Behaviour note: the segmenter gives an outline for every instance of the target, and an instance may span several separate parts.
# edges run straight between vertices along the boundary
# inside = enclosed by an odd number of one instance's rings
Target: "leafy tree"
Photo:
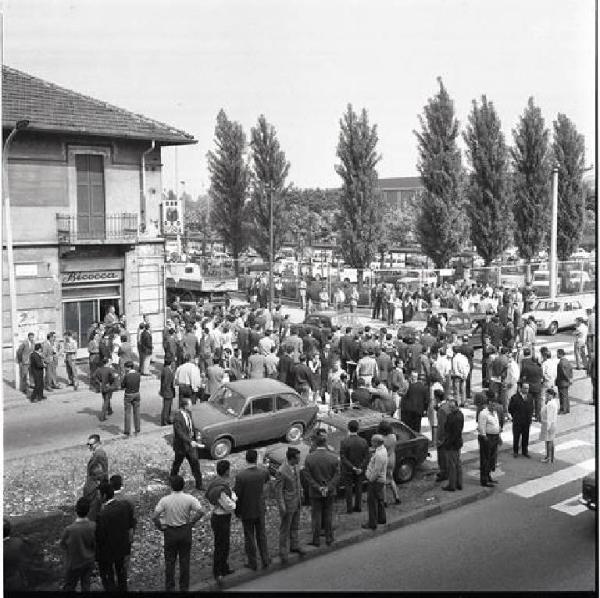
[[[273,211],[273,252],[275,255],[281,247],[285,236],[289,228],[290,220],[289,215],[286,210],[286,198],[288,191],[286,180],[289,171],[290,165],[281,149],[274,126],[268,123],[262,114],[258,119],[257,126],[252,128],[250,145],[252,150],[253,178],[249,213],[252,220],[252,238],[250,243],[262,258],[268,261],[270,254],[270,203],[272,199]]]
[[[424,253],[440,268],[447,266],[451,258],[458,255],[467,236],[467,221],[461,192],[463,176],[460,151],[457,146],[457,139],[459,132],[459,123],[455,116],[454,105],[443,84],[442,79],[438,77],[439,91],[424,107],[424,114],[418,116],[422,131],[414,131],[418,141],[419,160],[417,165],[425,190],[422,197],[422,209],[417,221],[417,235]]]
[[[483,94],[480,105],[474,99],[472,111],[468,119],[468,125],[463,135],[467,148],[467,156],[472,167],[467,188],[468,206],[471,240],[488,267],[508,246],[512,239],[512,200],[508,170],[508,153],[501,127],[501,123],[493,104]]]
[[[511,150],[513,169],[513,192],[514,196],[513,211],[515,225],[514,238],[521,257],[530,260],[546,247],[550,226],[551,211],[550,196],[550,185],[551,169],[549,149],[549,132],[546,127],[539,107],[535,106],[533,98],[530,97],[526,108],[513,132],[514,145]]]
[[[245,237],[243,233],[243,226],[245,214],[245,203],[247,196],[249,180],[249,170],[245,160],[246,140],[241,124],[228,119],[226,113],[221,109],[217,116],[217,123],[215,129],[215,151],[209,151],[207,155],[208,167],[211,179],[209,194],[212,201],[212,208],[210,212],[211,224],[224,241],[231,249],[237,275],[239,272],[239,264],[238,259],[245,246]]]
[[[342,178],[342,190],[340,198],[340,222],[339,235],[342,253],[347,264],[357,269],[358,285],[362,286],[363,269],[368,266],[375,254],[377,240],[380,234],[382,215],[380,194],[376,193],[377,173],[375,168],[381,157],[376,151],[378,138],[376,125],[370,126],[366,109],[363,109],[359,118],[352,108],[352,104],[348,104],[347,109],[340,122],[340,131],[336,153],[341,163],[335,166],[336,173]]]
[[[576,127],[566,115],[559,113],[557,119],[553,124],[554,133],[553,152],[558,169],[558,225],[557,248],[559,259],[567,260],[580,244],[583,233],[584,223],[586,191],[583,180],[583,175],[585,167],[585,148],[584,137],[578,133]]]

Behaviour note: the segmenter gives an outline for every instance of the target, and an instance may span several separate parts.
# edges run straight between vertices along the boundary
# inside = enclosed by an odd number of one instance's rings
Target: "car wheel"
[[[285,438],[288,443],[295,443],[300,441],[303,435],[304,429],[302,424],[298,423],[291,425],[286,434]]]
[[[212,444],[210,452],[211,452],[211,457],[216,460],[225,458],[230,454],[232,445],[230,440],[226,438],[222,438],[217,440]]]
[[[396,481],[399,483],[404,483],[408,482],[413,478],[415,470],[415,461],[409,458],[401,459],[396,468]]]
[[[558,323],[556,322],[552,322],[549,327],[548,330],[548,334],[552,336],[554,336],[558,331]]]

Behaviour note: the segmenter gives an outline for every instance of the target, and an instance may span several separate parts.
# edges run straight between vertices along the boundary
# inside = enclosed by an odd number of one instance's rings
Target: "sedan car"
[[[482,314],[458,312],[451,315],[447,323],[446,328],[447,332],[456,334],[459,340],[466,336],[469,338],[468,345],[474,349],[481,348],[481,334],[475,333],[479,323],[486,318]]]
[[[314,425],[318,411],[318,406],[302,397],[288,386],[276,380],[264,378],[229,382],[222,385],[207,402],[198,404],[193,411],[194,422],[199,432],[198,442],[200,447],[209,450],[213,459],[221,459],[227,456],[234,447],[250,445],[263,441],[280,438],[284,438],[289,442],[298,442],[306,430]]]
[[[397,483],[406,483],[413,478],[415,470],[428,456],[428,439],[423,435],[414,431],[398,419],[358,405],[353,406],[335,413],[320,414],[315,429],[324,428],[327,433],[328,449],[338,455],[341,443],[348,433],[347,426],[349,421],[355,418],[359,423],[359,435],[364,438],[370,443],[371,437],[376,431],[378,424],[384,419],[390,423],[397,438],[396,453],[396,462],[393,474]],[[273,475],[279,466],[284,462],[287,448],[286,444],[277,444],[267,450],[264,456],[264,461]],[[300,466],[303,468],[306,457],[311,451],[311,439],[305,436],[297,446],[300,451]],[[307,485],[301,468],[301,477],[306,497]],[[339,481],[338,491],[343,490],[343,480]]]
[[[431,315],[445,317],[447,324],[449,320],[456,312],[455,310],[447,308],[432,309],[431,312],[427,311],[420,311],[415,313],[412,319],[399,325],[399,334],[402,336],[409,336],[415,334],[416,332],[423,333],[426,329]]]
[[[351,327],[354,331],[363,326],[370,321],[370,319],[355,313],[340,313],[333,310],[312,313],[306,317],[303,323],[299,327],[299,333],[301,337],[305,335],[308,330],[312,331],[314,337],[319,340],[322,346],[326,342],[328,338],[332,333],[333,326],[339,327],[344,330],[347,327]]]
[[[597,510],[598,495],[597,490],[597,484],[596,473],[594,472],[585,477],[582,482],[582,495],[580,501],[582,504],[586,505],[589,510]]]
[[[543,299],[538,301],[530,312],[523,314],[523,318],[534,317],[538,331],[545,331],[551,335],[556,334],[559,329],[573,328],[576,324],[577,317],[586,318],[586,313],[580,301],[567,297],[552,299]]]

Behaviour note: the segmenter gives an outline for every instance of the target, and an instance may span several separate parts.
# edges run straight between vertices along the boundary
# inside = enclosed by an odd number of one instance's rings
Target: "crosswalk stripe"
[[[595,470],[595,459],[593,458],[542,477],[522,483],[507,489],[506,492],[525,498],[531,498],[539,494],[580,478]]]
[[[541,346],[545,346],[550,349],[554,348],[569,347],[573,348],[573,344],[565,341],[561,341],[545,342],[539,339],[534,342],[536,347]]]
[[[555,452],[563,451],[584,446],[590,446],[592,445],[588,442],[578,439],[574,439],[560,444],[556,444],[554,448]],[[530,449],[534,452],[540,453],[545,452],[545,441],[540,441],[532,445]]]
[[[579,514],[588,510],[586,505],[581,504],[579,501],[581,495],[577,495],[560,502],[550,507],[557,511],[559,511],[571,516],[576,516]]]

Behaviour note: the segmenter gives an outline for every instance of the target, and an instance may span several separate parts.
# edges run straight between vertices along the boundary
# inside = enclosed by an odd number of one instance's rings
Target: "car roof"
[[[347,425],[349,421],[354,420],[358,421],[360,428],[368,428],[377,425],[380,421],[384,420],[396,423],[401,424],[400,420],[386,415],[381,412],[360,406],[354,405],[350,408],[341,410],[337,412],[330,412],[319,415],[318,421],[327,425],[331,425],[343,430],[347,430]]]
[[[268,378],[263,378],[259,379],[252,379],[240,380],[226,383],[223,385],[247,398],[252,398],[257,396],[275,394],[283,392],[297,394],[296,391],[287,385],[277,380]]]

